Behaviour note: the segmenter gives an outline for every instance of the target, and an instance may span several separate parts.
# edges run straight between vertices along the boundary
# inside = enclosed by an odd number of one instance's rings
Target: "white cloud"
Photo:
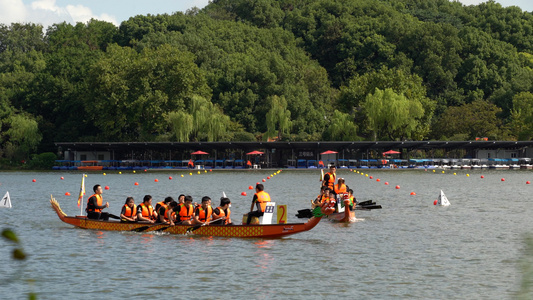
[[[24,5],[23,0],[0,0],[0,23],[7,24],[16,22],[25,23],[35,23],[42,24],[45,29],[53,24],[65,22],[72,24],[79,22],[85,23],[92,18],[113,23],[117,26],[119,25],[115,17],[104,13],[99,16],[93,14],[91,9],[82,5],[68,5],[65,7],[61,7],[56,4],[56,0],[40,0],[32,2],[30,5]]]

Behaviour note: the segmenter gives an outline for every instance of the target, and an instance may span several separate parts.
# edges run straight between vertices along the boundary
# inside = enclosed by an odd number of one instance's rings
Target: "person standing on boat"
[[[146,222],[155,223],[157,219],[157,214],[152,206],[152,196],[148,195],[145,195],[143,199],[143,203],[137,206],[137,217],[138,221],[142,221]]]
[[[123,207],[120,215],[121,219],[121,221],[126,222],[135,222],[137,219],[137,215],[136,206],[134,202],[134,198],[132,197],[127,197],[126,201]]]
[[[207,225],[209,221],[210,221],[212,217],[213,209],[211,206],[211,201],[210,197],[206,196],[204,196],[201,201],[201,205],[195,209],[194,218],[194,224],[200,224]]]
[[[104,205],[102,196],[103,188],[98,184],[93,187],[94,194],[88,198],[86,211],[88,219],[101,220],[108,221],[109,217],[117,219],[121,219],[117,216],[113,215],[106,212],[102,212],[103,209],[109,207],[109,203],[107,201]]]
[[[330,167],[330,171],[324,175],[322,185],[327,187],[331,189],[332,191],[334,190],[334,186],[336,179],[336,167],[335,165],[331,165]]]
[[[249,214],[248,212],[247,220],[246,224],[249,225],[252,219],[252,217],[258,217],[263,216],[266,207],[266,203],[271,201],[270,195],[266,192],[265,193],[263,184],[257,184],[256,187],[256,192],[254,195]],[[257,206],[257,210],[253,211],[254,207],[255,204]]]
[[[220,206],[214,209],[213,214],[213,220],[218,220],[212,223],[214,224],[227,225],[233,225],[233,224],[230,217],[231,213],[230,209],[231,205],[231,202],[229,198],[223,197],[220,200]]]

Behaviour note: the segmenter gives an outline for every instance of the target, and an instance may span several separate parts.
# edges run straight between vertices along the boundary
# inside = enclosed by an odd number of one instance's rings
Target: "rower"
[[[135,222],[137,219],[136,209],[136,205],[134,203],[134,198],[132,197],[127,197],[127,198],[123,207],[120,215],[122,223],[123,222]]]
[[[354,196],[353,195],[353,191],[352,189],[348,189],[348,200],[350,201],[349,206],[350,211],[353,211],[355,208],[357,202]]]
[[[213,209],[211,206],[211,201],[210,197],[206,196],[204,196],[201,201],[201,205],[195,209],[194,218],[194,224],[198,224],[207,225],[211,219],[212,217]]]
[[[169,220],[167,219],[166,218],[166,212],[168,209],[168,204],[174,200],[173,198],[169,196],[164,199],[165,200],[158,203],[157,204],[155,210],[157,212],[158,216],[158,222],[163,223],[165,223]]]
[[[191,220],[194,212],[194,208],[192,204],[193,200],[192,196],[188,195],[184,197],[184,203],[178,205],[177,207],[173,208],[173,211],[177,213],[177,218],[176,222],[180,224],[191,224]],[[174,225],[172,220],[170,221],[171,225]]]
[[[145,195],[143,199],[143,203],[137,206],[137,218],[139,221],[143,221],[153,223],[155,223],[157,219],[157,214],[152,206],[152,196],[148,195]]]
[[[108,221],[109,217],[117,219],[120,219],[120,217],[110,214],[106,212],[102,212],[103,209],[110,207],[108,202],[103,203],[102,193],[103,191],[102,187],[98,184],[93,187],[94,194],[88,198],[86,210],[88,219],[101,220]]]
[[[220,206],[214,209],[213,214],[213,220],[218,220],[212,223],[214,224],[227,225],[233,225],[233,224],[230,217],[231,213],[230,209],[231,205],[231,202],[229,198],[223,197],[220,200]]]
[[[162,201],[158,202],[155,207],[155,211],[159,214],[159,210],[162,205],[166,205],[165,206],[172,201],[174,201],[175,200],[171,197],[167,197]]]

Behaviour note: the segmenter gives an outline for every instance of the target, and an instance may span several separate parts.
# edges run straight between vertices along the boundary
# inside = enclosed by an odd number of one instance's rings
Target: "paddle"
[[[157,224],[149,225],[136,228],[131,230],[132,231],[137,232],[141,232],[146,231],[146,230],[155,226],[158,226],[162,224],[160,223]]]
[[[199,224],[192,227],[187,228],[185,235],[186,234],[190,233],[198,229],[203,226],[210,224],[210,223],[225,219],[225,217],[221,218],[215,220],[212,220],[206,223]]]

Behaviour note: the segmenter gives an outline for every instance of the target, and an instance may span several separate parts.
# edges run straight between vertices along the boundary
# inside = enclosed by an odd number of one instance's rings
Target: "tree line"
[[[118,26],[102,21],[92,20],[85,24],[56,24],[45,29],[35,24],[0,24],[0,158],[11,161],[27,160],[31,153],[55,151],[54,141],[237,141],[276,140],[305,141],[332,140],[467,140],[479,137],[501,140],[530,140],[533,136],[533,15],[516,7],[505,8],[492,0],[473,7],[448,0],[214,0],[204,8],[169,14],[132,17]]]

